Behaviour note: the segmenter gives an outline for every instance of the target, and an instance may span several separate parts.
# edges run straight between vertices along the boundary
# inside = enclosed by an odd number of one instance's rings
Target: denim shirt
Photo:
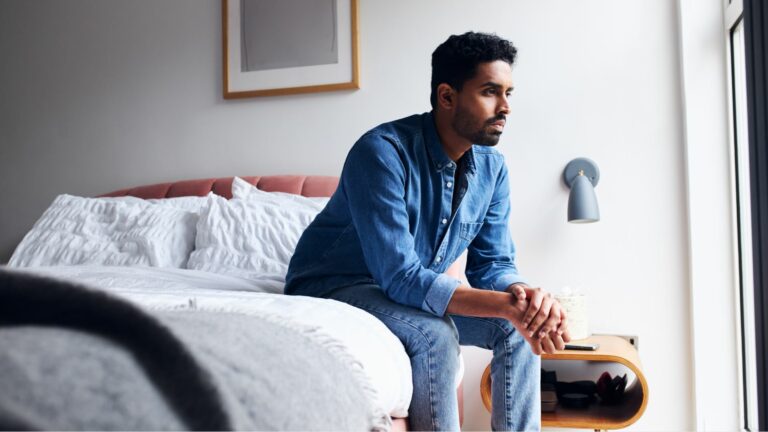
[[[460,281],[443,273],[464,251],[468,250],[466,275],[471,287],[503,291],[511,284],[522,281],[515,265],[515,249],[508,230],[508,221],[510,212],[508,174],[502,155],[493,148],[475,145],[464,156],[463,178],[454,178],[458,167],[443,151],[431,112],[383,124],[367,132],[354,144],[345,161],[338,188],[327,204],[301,236],[288,269],[285,292],[289,294],[322,297],[337,288],[358,284],[378,284],[392,300],[442,317]],[[456,195],[460,201],[454,213],[452,207],[455,186],[461,188]]]

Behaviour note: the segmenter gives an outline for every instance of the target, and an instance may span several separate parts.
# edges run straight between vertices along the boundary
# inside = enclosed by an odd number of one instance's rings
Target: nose
[[[508,98],[506,95],[502,95],[500,99],[499,105],[497,108],[497,114],[501,114],[508,115],[510,111],[510,108]]]

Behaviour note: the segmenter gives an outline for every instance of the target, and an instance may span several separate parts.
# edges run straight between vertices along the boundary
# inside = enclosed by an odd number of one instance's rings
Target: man
[[[363,135],[348,153],[337,192],[301,237],[289,267],[286,289],[287,294],[316,296],[342,301],[363,309],[380,319],[402,342],[411,360],[414,392],[409,411],[410,427],[415,430],[459,430],[454,378],[459,366],[459,344],[492,349],[492,427],[497,430],[540,429],[540,364],[538,354],[562,348],[569,339],[564,315],[558,303],[540,289],[529,288],[518,274],[514,261],[515,250],[507,228],[510,210],[507,168],[500,153],[491,148],[497,144],[509,113],[508,98],[512,90],[511,69],[517,51],[511,43],[494,35],[471,32],[449,38],[432,53],[432,112],[382,124]],[[468,286],[442,272],[466,249]]]

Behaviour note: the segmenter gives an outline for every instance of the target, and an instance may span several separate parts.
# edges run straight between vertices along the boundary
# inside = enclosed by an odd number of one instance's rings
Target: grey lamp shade
[[[574,223],[587,223],[600,221],[599,210],[594,188],[587,176],[583,175],[578,175],[573,180],[571,187],[568,203],[568,221]]]

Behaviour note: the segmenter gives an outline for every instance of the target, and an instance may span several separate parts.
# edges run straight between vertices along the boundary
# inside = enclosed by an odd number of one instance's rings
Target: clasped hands
[[[511,319],[512,323],[529,343],[533,352],[538,355],[542,353],[553,353],[557,350],[564,350],[565,344],[571,340],[567,325],[566,312],[552,294],[544,291],[540,288],[532,288],[526,285],[518,283],[509,286],[507,291],[513,295],[513,306],[519,313],[519,319]]]

